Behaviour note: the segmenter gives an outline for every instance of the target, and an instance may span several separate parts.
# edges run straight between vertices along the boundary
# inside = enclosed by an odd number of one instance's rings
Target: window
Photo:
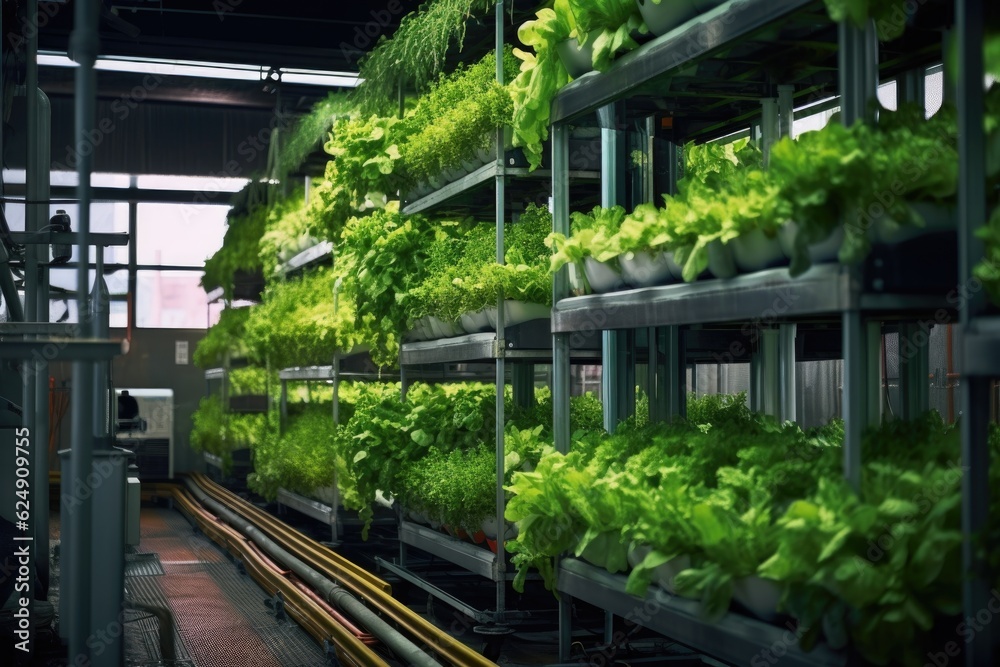
[[[181,204],[139,204],[137,208],[137,262],[141,265],[154,265],[199,267],[221,247],[225,232],[228,207],[215,205]]]
[[[160,328],[190,328],[203,329],[208,326],[208,309],[207,296],[200,284],[203,273],[199,271],[161,271],[145,270],[137,272],[136,323],[137,327]]]

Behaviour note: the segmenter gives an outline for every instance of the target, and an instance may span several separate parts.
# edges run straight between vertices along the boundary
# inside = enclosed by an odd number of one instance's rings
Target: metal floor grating
[[[146,576],[157,576],[164,575],[165,573],[159,559],[159,555],[155,553],[127,553],[125,559],[125,577]]]
[[[144,507],[141,518],[141,550],[159,555],[157,563],[165,573],[161,576],[131,576],[126,580],[128,598],[169,606],[174,613],[176,665],[268,667],[316,667],[329,665],[320,646],[293,621],[276,619],[264,602],[269,596],[249,576],[240,574],[228,555],[190,525],[180,512]],[[129,611],[126,626],[126,663],[133,667],[156,663],[159,658],[158,622],[144,613]]]

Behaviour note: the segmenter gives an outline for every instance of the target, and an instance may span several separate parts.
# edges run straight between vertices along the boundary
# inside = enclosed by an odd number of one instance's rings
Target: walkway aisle
[[[143,507],[141,517],[141,541],[137,554],[129,556],[126,566],[126,594],[129,599],[156,605],[168,605],[174,615],[176,664],[203,667],[318,667],[326,664],[322,650],[306,632],[289,619],[278,621],[263,601],[269,597],[248,575],[242,575],[226,553],[200,533],[196,531],[179,511]],[[159,658],[158,623],[146,613],[129,611],[125,620],[140,619],[133,623],[126,622],[125,647],[127,664],[155,663]]]

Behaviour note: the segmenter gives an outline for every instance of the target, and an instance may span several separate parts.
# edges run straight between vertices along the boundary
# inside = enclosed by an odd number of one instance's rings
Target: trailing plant
[[[453,45],[461,49],[468,23],[475,18],[487,16],[496,4],[488,0],[432,0],[423,5],[420,10],[404,16],[390,40],[382,37],[359,63],[359,76],[363,81],[355,91],[355,99],[366,113],[391,113],[396,103],[400,83],[421,89],[434,80],[444,68],[447,54]]]
[[[248,447],[252,448],[267,438],[272,430],[268,414],[236,414],[227,412],[219,396],[214,395],[200,399],[198,408],[192,415],[191,445],[194,450],[210,453],[221,458],[224,470],[228,470],[232,463],[232,453],[235,449]]]
[[[283,138],[279,163],[279,168],[283,177],[298,170],[314,151],[321,148],[334,124],[337,119],[355,114],[357,110],[346,94],[330,92],[326,98],[316,103],[309,112],[296,120],[287,137]]]

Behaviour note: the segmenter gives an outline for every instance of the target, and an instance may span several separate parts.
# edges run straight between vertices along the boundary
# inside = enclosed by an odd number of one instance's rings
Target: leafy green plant
[[[556,0],[551,8],[543,8],[538,11],[535,19],[526,22],[518,29],[518,37],[521,43],[532,49],[534,53],[515,48],[513,54],[522,61],[519,75],[508,85],[514,103],[513,118],[513,145],[522,147],[532,169],[537,168],[542,160],[542,142],[547,139],[551,104],[556,93],[569,82],[570,78],[556,51],[556,46],[569,38],[575,29],[575,20],[566,0]]]
[[[628,51],[638,47],[638,43],[633,39],[632,34],[647,34],[648,30],[643,21],[637,5],[633,0],[568,0],[576,24],[575,35],[581,46],[591,43],[593,48],[592,61],[595,70],[602,71],[607,70],[616,54],[621,51]]]
[[[354,104],[345,94],[331,92],[322,100],[316,103],[308,113],[297,119],[286,138],[282,138],[282,148],[279,160],[279,167],[283,177],[299,168],[311,154],[322,146],[337,119],[352,115],[356,112]]]
[[[994,304],[1000,304],[1000,206],[993,211],[987,224],[976,230],[977,236],[984,241],[984,258],[973,269],[975,277],[981,280]]]
[[[244,341],[254,359],[275,368],[303,365],[320,365],[331,363],[335,351],[350,351],[359,341],[355,326],[356,314],[354,304],[348,296],[341,294],[335,310],[333,293],[339,270],[321,269],[296,279],[271,284],[265,290],[262,303],[252,309],[244,325]]]
[[[447,53],[454,44],[461,50],[467,25],[471,19],[486,16],[496,5],[489,0],[433,0],[424,4],[419,11],[411,13],[402,18],[391,39],[381,39],[359,63],[359,74],[363,82],[356,90],[355,99],[366,113],[390,113],[397,103],[398,88],[400,83],[420,89],[433,81],[445,67]]]
[[[345,221],[352,216],[384,207],[395,196],[400,177],[395,172],[400,155],[393,127],[398,121],[394,118],[372,116],[365,118],[337,119],[323,149],[334,158],[327,163],[324,179],[312,193],[309,215],[320,221],[325,230],[324,238],[337,238]]]
[[[206,260],[204,273],[200,284],[208,291],[221,287],[227,300],[232,298],[236,274],[240,271],[253,272],[262,268],[259,256],[259,244],[264,231],[268,213],[266,207],[258,206],[244,215],[227,215],[227,227],[222,246],[214,255]]]
[[[206,335],[197,343],[193,355],[193,361],[196,366],[205,369],[223,366],[229,360],[244,357],[248,352],[243,338],[245,325],[251,312],[249,308],[226,308],[220,314],[218,322],[207,330]]]
[[[469,68],[460,68],[447,76],[443,76],[427,93],[419,98],[415,107],[401,122],[396,130],[400,137],[400,152],[404,171],[409,184],[421,183],[472,158],[478,151],[487,150],[495,145],[497,129],[511,124],[512,101],[506,89],[495,81],[495,55],[491,53]],[[504,53],[504,64],[508,79],[516,75],[517,70],[516,59],[508,48]]]
[[[401,335],[410,329],[409,311],[400,301],[400,296],[418,284],[424,276],[423,270],[429,240],[426,221],[420,216],[403,216],[399,214],[397,202],[368,216],[351,218],[346,225],[341,241],[343,270],[354,279],[345,282],[345,289],[355,300],[355,327],[370,345],[373,361],[380,366],[396,366]]]
[[[826,6],[831,19],[837,22],[850,21],[858,27],[864,27],[869,19],[874,20],[879,40],[890,41],[900,37],[904,33],[909,14],[905,0],[825,0]]]

